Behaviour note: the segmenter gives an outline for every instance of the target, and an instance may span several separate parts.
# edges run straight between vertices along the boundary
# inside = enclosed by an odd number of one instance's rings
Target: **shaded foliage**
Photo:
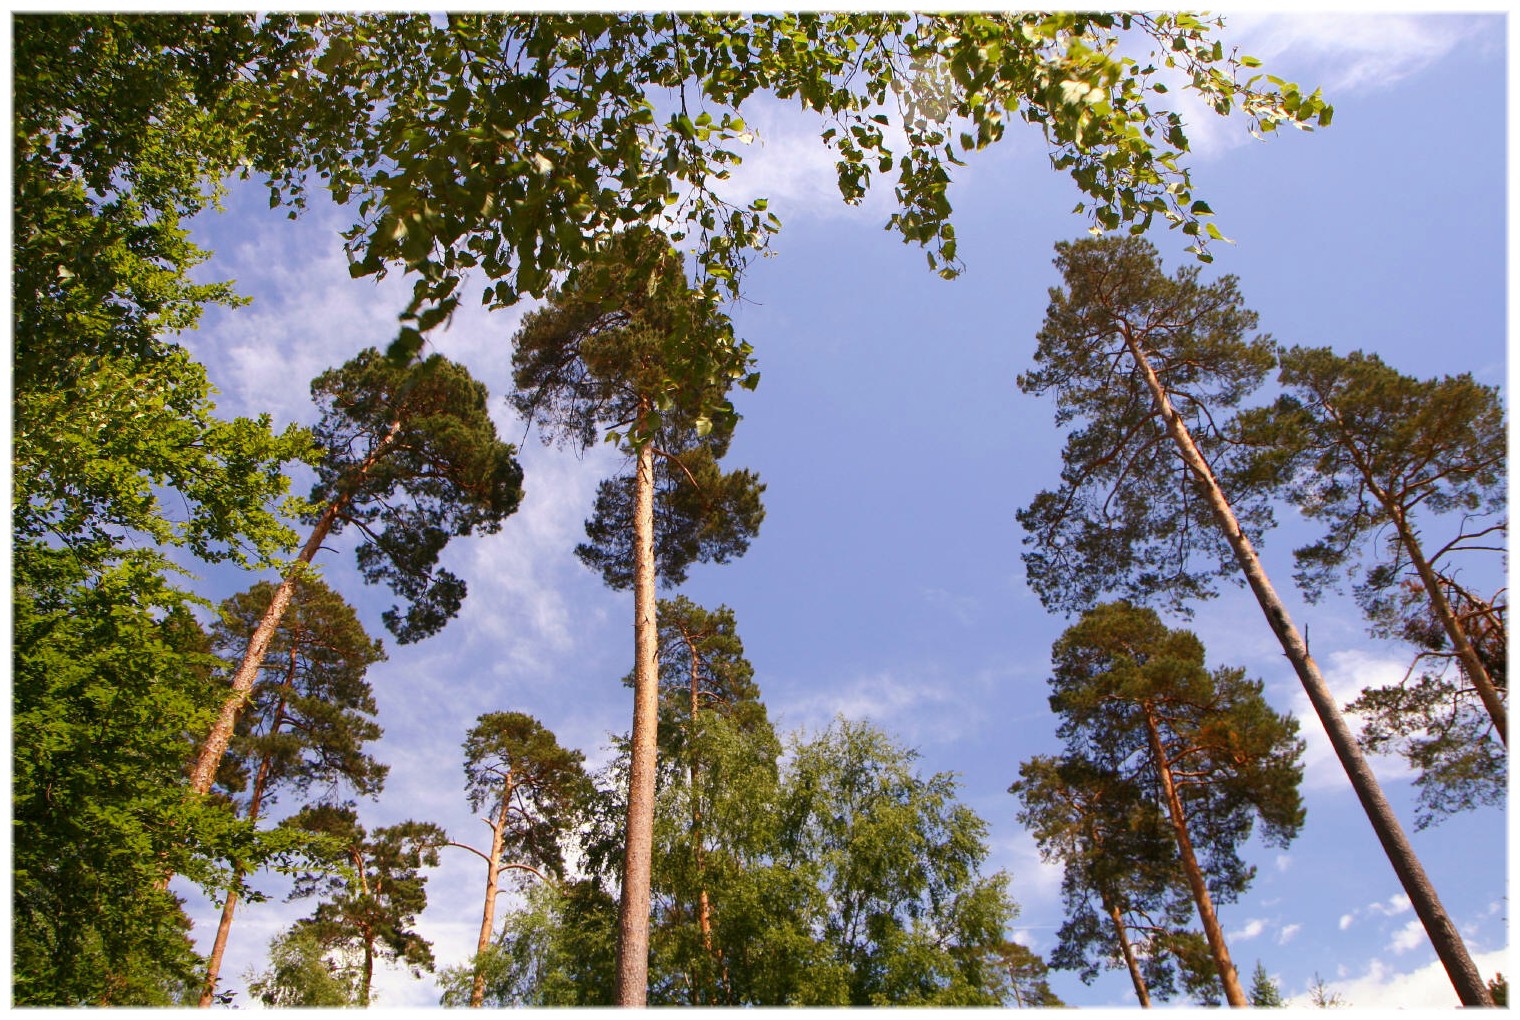
[[[406,605],[388,608],[381,617],[402,644],[437,633],[457,612],[467,589],[463,580],[438,565],[439,555],[452,537],[495,533],[520,502],[522,474],[512,446],[498,440],[487,410],[487,391],[463,367],[436,354],[415,365],[399,366],[370,349],[312,381],[312,396],[322,416],[313,431],[321,455],[306,517],[311,523],[335,507],[334,534],[351,525],[363,534],[356,553],[360,574],[369,583],[385,582]]]

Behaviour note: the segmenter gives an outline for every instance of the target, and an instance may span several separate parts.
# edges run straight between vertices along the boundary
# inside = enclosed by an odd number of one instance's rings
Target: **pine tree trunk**
[[[1151,392],[1158,413],[1205,496],[1287,658],[1291,662],[1364,809],[1398,877],[1464,1006],[1492,1006],[1492,999],[1457,930],[1444,909],[1308,649],[1272,585],[1213,474],[1175,410],[1140,345],[1126,327],[1124,339]]]
[[[477,946],[476,961],[469,1007],[482,1008],[485,976],[481,966],[481,956],[488,948],[494,925],[494,915],[498,890],[501,860],[513,786],[512,776],[509,770],[504,786],[504,790],[498,815],[492,827],[492,847],[487,863],[487,879],[482,924]]]
[[[367,933],[365,938],[363,967],[360,992],[360,1004],[367,1009],[371,1002],[371,990],[375,956],[373,935]]]
[[[270,642],[292,596],[297,578],[314,557],[350,497],[346,494],[334,499],[319,518],[295,563],[277,588],[270,605],[251,638],[243,659],[233,677],[232,689],[203,745],[191,777],[192,791],[201,794],[209,793],[222,757],[229,743],[239,715],[248,698]],[[368,454],[350,483],[349,491],[362,481],[399,434],[402,420],[393,421],[387,433]]]
[[[229,889],[207,965],[207,976],[198,1004],[199,1008],[209,1008],[212,1003],[238,898],[236,885],[245,873],[239,863],[234,868],[234,884]],[[266,753],[262,759],[254,781],[246,818],[251,824],[258,818],[272,765],[271,756]],[[285,687],[292,688],[297,667],[297,654],[294,641],[292,643]],[[284,720],[286,700],[283,696],[276,707],[275,717],[270,726],[270,734],[278,731]]]
[[[1474,685],[1501,741],[1507,750],[1507,712],[1488,672],[1446,597],[1443,587],[1432,566],[1424,557],[1423,550],[1402,509],[1390,509],[1401,540],[1426,589],[1432,608],[1451,641],[1467,678]]]
[[[1103,894],[1103,902],[1114,924],[1117,941],[1137,995],[1141,1008],[1150,1008],[1151,1004],[1147,986],[1139,967],[1138,961],[1124,924],[1122,914],[1117,905],[1110,902],[1107,895]]]
[[[1388,490],[1375,479],[1371,466],[1362,452],[1351,440],[1340,413],[1327,400],[1323,400],[1326,412],[1333,418],[1344,440],[1343,448],[1349,452],[1364,482],[1393,522],[1400,541],[1425,586],[1432,609],[1450,640],[1469,681],[1473,684],[1493,723],[1501,742],[1507,749],[1507,712],[1490,676],[1448,601],[1435,571],[1425,557],[1417,535],[1409,521],[1405,507],[1398,504]]]
[[[624,871],[621,894],[615,1001],[618,1006],[644,1006],[647,998],[650,898],[658,709],[658,677],[653,518],[653,446],[647,440],[638,448],[633,529],[635,616],[635,700],[630,751],[629,782]]]
[[[1215,912],[1205,880],[1191,841],[1185,812],[1176,788],[1166,751],[1151,706],[1147,704],[1145,708],[1145,722],[1153,756],[1172,823],[1182,865],[1190,886],[1204,932],[1229,1006],[1239,1008],[1249,1006],[1249,1002],[1240,983]]]

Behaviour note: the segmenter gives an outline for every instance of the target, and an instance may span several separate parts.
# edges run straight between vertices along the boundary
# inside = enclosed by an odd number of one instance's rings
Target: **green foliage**
[[[1507,640],[1503,591],[1491,601],[1478,597],[1455,580],[1464,567],[1505,554],[1507,446],[1503,407],[1496,389],[1476,384],[1468,374],[1421,381],[1401,374],[1375,356],[1358,352],[1342,357],[1325,348],[1294,348],[1280,352],[1280,380],[1287,390],[1273,405],[1240,415],[1235,430],[1254,455],[1242,470],[1245,482],[1282,494],[1310,520],[1325,525],[1323,537],[1295,551],[1298,582],[1312,602],[1346,575],[1356,578],[1353,591],[1378,636],[1410,642],[1419,652],[1404,682],[1367,690],[1347,708],[1368,719],[1360,739],[1369,752],[1398,752],[1419,773],[1420,811],[1419,828],[1457,811],[1502,802],[1507,784],[1507,754],[1472,677],[1453,649],[1452,627],[1466,637],[1502,700],[1507,691]]]
[[[365,1004],[360,997],[360,975],[356,968],[340,966],[330,946],[324,943],[317,927],[301,920],[271,941],[268,956],[269,970],[248,974],[249,993],[269,1008],[334,1007],[360,1006]]]
[[[230,878],[225,861],[283,862],[301,843],[284,834],[259,836],[222,806],[190,798],[182,775],[189,747],[185,734],[201,729],[215,699],[209,643],[190,612],[191,599],[165,582],[156,556],[125,554],[109,569],[87,571],[66,551],[23,545],[16,550],[12,673],[14,993],[18,1005],[168,1004],[178,997],[199,966],[177,898],[159,886],[170,871],[208,888],[225,888]]]
[[[771,92],[825,118],[822,140],[837,154],[841,196],[857,203],[877,175],[896,174],[897,211],[888,227],[927,250],[931,268],[953,276],[957,264],[948,191],[952,165],[1001,138],[1008,123],[1020,118],[1044,132],[1055,168],[1068,171],[1092,202],[1091,217],[1104,229],[1144,229],[1157,215],[1195,239],[1198,252],[1217,232],[1180,162],[1189,148],[1181,116],[1162,105],[1157,73],[1173,67],[1216,113],[1244,112],[1253,131],[1329,123],[1332,111],[1319,97],[1271,75],[1237,76],[1260,62],[1227,52],[1212,33],[1220,24],[1189,15],[796,13],[730,14],[637,12],[557,14],[333,15],[319,21],[326,48],[313,62],[325,88],[346,103],[371,100],[351,150],[321,154],[339,200],[357,196],[359,220],[347,235],[355,275],[379,274],[398,264],[419,275],[399,350],[416,351],[422,333],[456,309],[461,276],[479,268],[488,276],[484,299],[499,306],[546,292],[559,272],[584,264],[605,238],[627,225],[672,220],[679,234],[693,233],[704,276],[734,288],[745,261],[780,225],[761,198],[744,207],[726,204],[711,191],[741,160],[736,144],[753,138],[740,113],[750,98]],[[899,128],[908,146],[898,153],[885,140]],[[1145,60],[1119,55],[1121,51],[1152,50]]]
[[[1507,1008],[1507,981],[1502,974],[1497,975],[1487,983],[1495,1007]]]
[[[1164,276],[1154,246],[1138,238],[1065,241],[1056,246],[1065,287],[1053,289],[1035,356],[1037,369],[1018,378],[1023,392],[1055,395],[1057,424],[1082,423],[1066,437],[1060,489],[1042,492],[1017,516],[1027,533],[1026,577],[1047,608],[1077,613],[1110,594],[1141,602],[1155,597],[1175,612],[1188,613],[1190,601],[1213,595],[1215,577],[1239,577],[1236,561],[1175,444],[1163,426],[1130,341],[1144,353],[1204,457],[1217,474],[1225,469],[1235,449],[1221,433],[1220,419],[1261,383],[1274,361],[1268,337],[1245,338],[1256,327],[1257,315],[1243,308],[1234,276],[1201,284],[1197,265]],[[1266,495],[1248,491],[1229,494],[1238,519],[1253,541],[1272,520]]]
[[[1252,983],[1249,991],[1250,1005],[1255,1008],[1280,1008],[1286,1005],[1276,982],[1270,977],[1262,963],[1258,959],[1252,978]]]
[[[561,747],[554,735],[533,717],[517,712],[497,712],[482,714],[464,741],[466,791],[472,811],[489,813],[493,818],[502,811],[504,797],[510,809],[505,816],[503,862],[526,864],[561,877],[565,871],[560,847],[566,828],[574,822],[578,805],[590,794],[590,783],[584,771],[582,753]]]
[[[387,609],[381,617],[402,644],[436,634],[457,612],[467,589],[463,580],[437,565],[440,554],[452,537],[495,533],[520,503],[522,474],[512,445],[499,441],[487,410],[487,391],[463,367],[436,354],[414,365],[398,365],[369,348],[337,369],[326,372],[312,382],[312,396],[322,414],[314,433],[321,455],[306,517],[313,522],[336,507],[335,533],[350,524],[364,535],[356,554],[361,574],[368,583],[385,582],[408,606]]]
[[[617,903],[596,880],[578,880],[555,886],[540,884],[527,889],[524,908],[509,913],[497,941],[476,960],[486,977],[484,1006],[495,1008],[526,1006],[604,1006],[612,1002],[617,935]],[[474,967],[446,968],[440,975],[441,1005],[460,1008],[469,1004]]]
[[[328,790],[343,782],[360,795],[377,796],[388,769],[364,752],[364,746],[383,733],[374,719],[377,708],[366,674],[369,667],[385,658],[380,642],[370,639],[347,602],[313,574],[297,578],[291,601],[269,645],[260,680],[253,689],[216,780],[221,791],[234,795],[255,786],[262,807],[275,803],[282,786],[303,795],[315,784]],[[214,650],[233,666],[241,659],[249,636],[268,609],[276,585],[261,581],[252,588],[225,601],[211,633]]]
[[[731,324],[708,297],[690,287],[682,259],[665,235],[647,227],[623,231],[600,246],[577,281],[551,292],[544,306],[526,315],[512,343],[515,392],[510,401],[521,417],[538,425],[546,437],[587,449],[596,442],[601,430],[635,448],[652,439],[666,423],[681,432],[732,423],[735,417],[726,395],[734,381],[751,378],[750,345],[734,338]]]
[[[1479,385],[1467,374],[1422,381],[1401,374],[1374,355],[1358,351],[1343,357],[1326,348],[1294,347],[1279,353],[1280,381],[1287,391],[1271,406],[1242,416],[1237,424],[1241,440],[1260,448],[1255,464],[1255,481],[1274,485],[1311,520],[1325,524],[1324,536],[1294,553],[1299,567],[1296,578],[1312,600],[1336,583],[1339,574],[1367,566],[1356,592],[1362,604],[1374,613],[1376,598],[1409,579],[1418,582],[1405,544],[1392,526],[1398,518],[1460,516],[1454,540],[1439,549],[1447,558],[1463,551],[1494,552],[1506,529],[1506,432],[1502,402],[1495,388]],[[1363,552],[1378,551],[1367,565]]]
[[[649,1002],[668,1005],[988,1005],[1049,1002],[1039,961],[1009,947],[1004,930],[1014,913],[1003,875],[982,876],[986,825],[955,798],[955,780],[947,774],[924,777],[913,766],[915,755],[868,726],[841,722],[810,740],[798,739],[785,757],[769,725],[714,711],[702,713],[697,794],[702,840],[701,863],[693,852],[693,789],[688,771],[668,763],[662,768],[656,827]],[[617,905],[596,878],[559,890],[533,888],[526,909],[510,915],[493,957],[500,969],[487,983],[487,1005],[604,1005],[610,1002]],[[605,804],[588,818],[585,859],[598,875],[619,875],[616,828],[622,813],[618,762],[603,779]],[[711,903],[711,942],[704,938],[698,914],[699,888]],[[452,995],[465,1002],[468,980],[456,979]]]
[[[654,471],[655,573],[662,587],[671,588],[684,584],[690,564],[697,562],[725,563],[744,554],[766,515],[761,498],[765,488],[755,472],[743,468],[725,473],[716,461],[727,451],[729,434],[715,430],[701,439],[666,428]],[[576,555],[589,567],[600,572],[609,587],[626,590],[633,586],[634,564],[632,536],[635,478],[628,474],[600,482],[591,518],[585,523],[588,541],[577,546]]]
[[[1243,889],[1251,874],[1235,854],[1259,818],[1266,842],[1284,847],[1296,834],[1304,818],[1299,792],[1304,744],[1297,736],[1297,720],[1274,712],[1263,699],[1261,681],[1246,680],[1243,670],[1224,667],[1206,670],[1202,643],[1191,632],[1167,628],[1154,611],[1119,602],[1096,606],[1064,633],[1054,646],[1051,707],[1062,720],[1058,730],[1069,751],[1116,773],[1141,779],[1161,767],[1145,742],[1148,718],[1160,728],[1168,764],[1187,770],[1188,782],[1180,788],[1196,844],[1206,848],[1207,873],[1228,895]]]
[[[1017,818],[1032,834],[1043,858],[1063,865],[1062,894],[1066,915],[1050,958],[1051,967],[1076,971],[1085,984],[1093,981],[1102,969],[1127,966],[1112,912],[1119,911],[1124,937],[1136,955],[1148,996],[1163,1001],[1177,995],[1179,971],[1185,990],[1217,996],[1217,983],[1206,951],[1200,956],[1193,951],[1196,933],[1185,930],[1194,906],[1178,859],[1174,833],[1162,807],[1139,784],[1080,757],[1036,756],[1021,764],[1018,779],[1009,789],[1024,805]]]
[[[408,821],[367,833],[351,807],[323,804],[305,807],[284,823],[287,827],[323,835],[341,846],[346,865],[339,870],[298,870],[291,898],[321,897],[313,914],[301,922],[327,953],[337,953],[362,959],[356,1002],[365,1006],[369,1003],[374,960],[402,963],[416,975],[434,968],[431,944],[411,927],[426,905],[426,877],[421,870],[438,864],[438,849],[448,841],[445,832],[431,823]]]

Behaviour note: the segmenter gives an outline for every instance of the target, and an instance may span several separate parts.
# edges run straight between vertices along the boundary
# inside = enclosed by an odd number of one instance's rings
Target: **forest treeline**
[[[1201,263],[1218,231],[1182,164],[1187,138],[1148,65],[1118,54],[1116,39],[1147,44],[1218,112],[1243,111],[1255,131],[1329,124],[1331,107],[1220,45],[1219,23],[1186,14],[857,14],[113,15],[73,13],[13,19],[13,1002],[17,1005],[216,1005],[236,994],[220,968],[237,919],[261,901],[259,876],[279,872],[312,911],[277,937],[247,991],[268,1005],[369,1005],[378,965],[436,973],[444,1005],[1057,1005],[1046,969],[1127,970],[1138,1000],[1280,1004],[1264,969],[1244,988],[1215,912],[1249,887],[1251,834],[1285,846],[1304,825],[1300,723],[1265,703],[1260,681],[1216,662],[1180,623],[1228,577],[1257,597],[1463,1004],[1491,1004],[1504,988],[1481,977],[1366,764],[1366,753],[1400,753],[1418,773],[1422,825],[1503,799],[1507,775],[1506,593],[1470,588],[1462,565],[1506,552],[1505,427],[1500,394],[1465,375],[1415,380],[1369,353],[1281,346],[1261,334],[1233,276],[1205,282],[1196,263],[1169,275],[1142,233],[1154,223],[1183,231]],[[722,309],[779,221],[761,199],[735,207],[713,192],[748,134],[740,108],[762,94],[822,116],[846,202],[893,175],[892,228],[946,277],[957,271],[949,170],[1023,121],[1040,130],[1102,235],[1064,244],[1025,393],[1052,396],[1065,439],[1060,479],[1020,512],[1030,582],[1047,609],[1073,620],[1052,651],[1049,694],[1063,753],[1008,762],[1019,819],[1062,872],[1066,919],[1048,961],[1011,939],[1017,876],[988,872],[987,822],[960,802],[954,775],[921,771],[914,750],[858,720],[783,736],[773,729],[733,613],[677,594],[691,566],[740,558],[764,522],[764,482],[724,462],[739,424],[730,395],[759,385],[758,358]],[[489,824],[490,844],[467,843],[425,817],[373,828],[362,817],[388,778],[369,670],[386,650],[315,566],[340,535],[363,580],[395,598],[379,619],[398,644],[430,639],[461,610],[468,582],[440,565],[450,542],[510,541],[524,474],[470,369],[424,349],[474,286],[492,309],[538,298],[512,339],[510,407],[548,443],[617,446],[624,468],[601,482],[577,557],[633,600],[632,724],[599,769],[510,702],[459,726],[464,799]],[[396,332],[312,380],[313,427],[217,415],[207,374],[177,338],[209,308],[243,302],[228,284],[205,283],[186,227],[236,175],[268,184],[271,205],[298,216],[317,187],[354,216],[343,241],[356,279],[403,271],[414,284]],[[1348,705],[1370,722],[1354,736],[1253,550],[1284,506],[1325,530],[1294,558],[1309,599],[1348,579],[1374,634],[1414,647],[1409,675]],[[473,854],[483,873],[479,940],[470,960],[440,962],[417,922],[441,853]],[[221,907],[219,928],[199,953],[176,884]],[[217,564],[247,571],[246,590],[213,606],[193,572]],[[651,95],[684,88],[694,103],[666,110]],[[289,493],[297,469],[315,476],[309,494]]]

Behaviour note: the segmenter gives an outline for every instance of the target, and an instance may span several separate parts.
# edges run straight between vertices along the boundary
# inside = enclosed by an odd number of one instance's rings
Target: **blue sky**
[[[1042,864],[1006,790],[1022,759],[1059,750],[1045,685],[1050,645],[1070,621],[1047,614],[1024,585],[1016,510],[1056,481],[1062,440],[1046,402],[1018,392],[1055,275],[1052,244],[1084,233],[1073,186],[1050,170],[1037,134],[1019,131],[957,173],[951,194],[965,275],[949,283],[929,273],[922,254],[884,232],[890,188],[853,210],[841,204],[814,126],[777,106],[745,114],[759,135],[734,186],[769,199],[785,224],[772,256],[752,267],[733,317],[764,375],[757,393],[739,395],[740,423],[727,464],[755,468],[766,483],[767,518],[747,557],[723,567],[695,567],[683,592],[700,603],[731,605],[777,730],[824,727],[836,714],[867,719],[922,751],[924,769],[960,773],[963,799],[990,823],[991,868],[1010,873],[1018,939],[1048,955],[1062,919],[1058,868]],[[1235,245],[1219,245],[1206,277],[1233,272],[1263,328],[1282,342],[1370,350],[1409,375],[1469,372],[1490,385],[1506,383],[1506,23],[1502,16],[1272,16],[1232,15],[1226,38],[1285,78],[1323,86],[1337,113],[1330,130],[1257,142],[1236,125],[1212,124],[1195,133],[1194,185]],[[392,766],[386,792],[360,812],[369,827],[415,817],[440,822],[459,840],[485,837],[464,802],[459,743],[483,711],[526,710],[595,762],[629,723],[632,701],[620,682],[632,657],[631,595],[610,592],[572,556],[599,481],[622,466],[609,447],[583,456],[541,445],[507,409],[511,338],[523,309],[485,315],[471,307],[434,338],[434,349],[467,365],[490,389],[498,428],[521,447],[527,499],[498,536],[457,542],[446,560],[471,586],[462,614],[439,636],[414,647],[386,642],[391,658],[371,671],[386,735],[376,753]],[[1455,1006],[1455,998],[1260,612],[1244,592],[1229,588],[1191,620],[1214,664],[1242,666],[1265,682],[1269,701],[1300,716],[1307,741],[1306,828],[1287,851],[1252,845],[1258,876],[1247,896],[1219,910],[1236,963],[1247,977],[1259,959],[1290,996],[1303,995],[1317,974],[1355,1006]],[[235,279],[253,306],[212,316],[186,341],[208,366],[226,414],[273,413],[278,423],[312,421],[307,384],[315,374],[393,336],[406,282],[350,282],[336,236],[348,211],[321,207],[292,225],[254,189],[234,189],[224,214],[199,221],[195,236],[217,253],[203,275]],[[1485,975],[1508,972],[1506,816],[1492,809],[1459,816],[1410,838]],[[1341,700],[1403,674],[1407,649],[1371,640],[1348,598],[1306,607],[1291,583],[1291,550],[1308,535],[1288,511],[1263,556]],[[483,871],[472,854],[446,850],[419,926],[443,965],[464,962],[478,933]],[[222,975],[230,983],[261,962],[268,939],[312,904],[283,904],[271,880],[272,901],[240,909]],[[361,585],[347,544],[318,562],[378,636],[387,594]],[[1130,1005],[1128,980],[1115,971],[1090,986],[1057,972],[1051,985],[1072,1006]],[[436,1005],[433,985],[391,971],[377,979],[380,1006]],[[1378,760],[1376,770],[1407,829],[1414,823],[1411,777],[1396,760]],[[209,945],[217,914],[194,890],[185,890],[198,937]],[[207,575],[205,593],[219,599],[250,583],[232,572]],[[1182,265],[1182,237],[1155,235],[1169,269]]]

